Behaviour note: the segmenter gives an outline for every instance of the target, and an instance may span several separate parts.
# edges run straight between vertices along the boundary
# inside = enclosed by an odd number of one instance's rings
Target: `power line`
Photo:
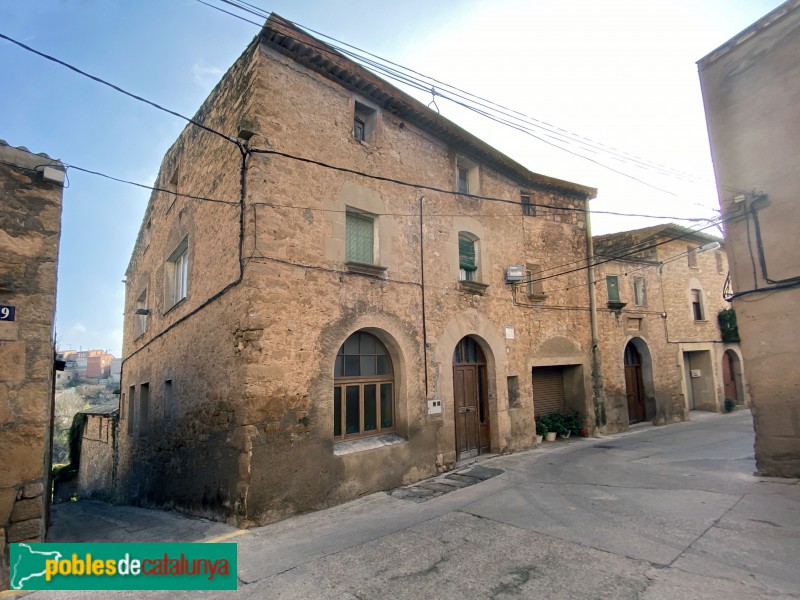
[[[100,172],[65,163],[65,168],[69,168],[108,179],[114,181],[127,184],[157,192],[163,192],[177,196],[203,201],[230,205],[239,206],[239,202],[225,200],[181,193],[176,191],[147,185],[132,181],[119,178]]]
[[[521,206],[528,206],[573,212],[644,218],[650,218],[666,220],[677,220],[695,222],[708,222],[709,218],[666,216],[668,215],[652,215],[632,213],[624,213],[615,211],[593,210],[588,211],[583,208],[559,206],[537,203],[524,204],[520,201],[503,198],[462,193],[425,184],[417,183],[371,174],[354,169],[334,165],[313,159],[295,155],[276,150],[258,149],[249,150],[254,153],[278,156],[314,165],[379,181],[450,195],[479,200],[489,201]]]
[[[27,51],[67,68],[79,74],[136,100],[149,105],[157,109],[182,119],[195,126],[220,137],[240,147],[239,141],[211,128],[204,125],[184,115],[124,89],[101,78],[90,74],[70,64],[55,57],[39,51],[23,43],[4,34],[0,33],[0,38],[7,40]]]
[[[447,99],[456,104],[501,124],[511,127],[545,143],[665,193],[675,195],[674,192],[659,187],[590,157],[545,139],[540,135],[535,134],[527,125],[543,130],[546,136],[562,142],[579,144],[585,149],[594,149],[610,155],[617,160],[659,172],[673,178],[700,178],[617,149],[506,107],[388,60],[308,27],[287,20],[290,24],[356,50],[349,50],[335,44],[323,46],[304,43],[323,52],[336,55],[346,55],[362,65],[372,69],[393,80],[439,97]],[[261,18],[269,18],[269,12],[246,2],[226,0],[219,1]],[[203,1],[197,0],[205,5],[260,27],[260,24]],[[442,92],[442,87],[448,90],[455,98]],[[501,114],[501,119],[487,111]],[[370,56],[378,60],[371,60],[363,55]],[[432,83],[438,84],[439,90]],[[509,118],[518,122],[510,122]]]

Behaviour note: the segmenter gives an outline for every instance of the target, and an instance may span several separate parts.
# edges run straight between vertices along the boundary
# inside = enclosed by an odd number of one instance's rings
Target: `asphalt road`
[[[239,585],[238,592],[36,592],[30,598],[151,597],[177,598],[220,597],[308,599],[437,598],[607,598],[611,599],[714,598],[800,598],[800,481],[755,477],[751,413],[741,411],[728,415],[693,413],[691,422],[661,427],[644,427],[628,433],[592,439],[550,443],[538,449],[483,460],[477,468],[462,470],[464,477],[438,480],[389,494],[377,493],[331,509],[296,517],[242,533],[226,525],[154,511],[81,502],[57,506],[49,541],[234,541],[238,543]]]

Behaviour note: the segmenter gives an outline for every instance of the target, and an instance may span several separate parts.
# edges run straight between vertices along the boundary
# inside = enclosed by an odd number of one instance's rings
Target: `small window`
[[[130,386],[127,400],[128,404],[127,417],[128,422],[127,427],[128,436],[134,436],[136,421],[135,398],[135,386]]]
[[[463,232],[458,235],[459,253],[459,259],[460,281],[477,281],[477,275],[478,265],[476,248],[478,240],[469,234]]]
[[[701,321],[705,320],[704,313],[704,309],[702,301],[702,291],[697,289],[691,289],[691,297],[692,309],[693,317],[695,321]]]
[[[173,207],[177,199],[178,185],[178,170],[176,169],[173,174],[169,181],[166,185],[167,195],[167,213],[169,213]]]
[[[509,407],[516,408],[514,407],[519,407],[520,403],[519,386],[519,376],[507,376],[507,384]]]
[[[164,383],[163,415],[164,421],[168,423],[172,421],[174,413],[174,391],[172,379],[167,379]]]
[[[370,265],[374,264],[374,245],[375,241],[374,230],[374,217],[367,214],[347,211],[346,215],[345,250],[345,261]]]
[[[189,259],[188,250],[188,235],[178,246],[173,252],[167,260],[165,272],[166,279],[165,286],[165,310],[168,310],[182,300],[187,297],[188,285]]]
[[[391,360],[383,344],[372,334],[365,332],[357,332],[348,337],[337,353],[334,369],[334,422],[333,431],[334,439],[340,440],[379,434],[393,431],[395,427],[395,415],[393,387],[394,380]]]
[[[137,338],[143,335],[147,330],[149,311],[147,307],[147,288],[145,288],[137,299],[134,317],[135,321],[134,325],[135,329],[135,333],[134,337]]]
[[[608,302],[615,303],[620,303],[619,283],[618,276],[614,275],[607,275],[606,279]]]
[[[634,277],[633,282],[634,304],[637,306],[644,306],[647,304],[646,297],[645,277]]]
[[[149,383],[145,383],[140,386],[140,389],[138,407],[138,437],[146,437],[147,435],[149,420]]]
[[[544,287],[544,283],[542,280],[542,267],[537,264],[527,264],[525,279],[527,287],[527,295],[530,297],[545,297]]]
[[[149,247],[151,239],[151,233],[152,225],[149,217],[143,229],[142,236],[142,245],[144,250],[147,250]]]
[[[478,165],[468,159],[461,157],[457,157],[456,162],[457,192],[461,194],[468,194],[475,195],[479,194],[479,172]]]
[[[718,274],[724,274],[725,270],[724,268],[723,257],[721,252],[716,252],[715,255],[716,262],[716,266]]]
[[[376,110],[358,102],[355,102],[353,129],[353,135],[354,139],[368,143],[374,143],[375,139],[376,121],[377,114]]]
[[[535,206],[531,202],[531,198],[530,194],[522,194],[521,197],[522,212],[524,216],[535,216]]]
[[[693,268],[697,268],[697,254],[696,252],[697,248],[692,246],[687,246],[687,258],[688,266]]]

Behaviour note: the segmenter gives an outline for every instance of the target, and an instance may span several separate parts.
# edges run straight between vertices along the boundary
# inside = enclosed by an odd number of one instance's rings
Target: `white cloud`
[[[86,326],[81,323],[77,323],[72,327],[70,331],[74,333],[82,334],[87,332],[87,330]]]
[[[204,88],[211,88],[216,84],[224,73],[224,70],[217,67],[203,65],[195,62],[192,67],[193,78],[195,83]]]

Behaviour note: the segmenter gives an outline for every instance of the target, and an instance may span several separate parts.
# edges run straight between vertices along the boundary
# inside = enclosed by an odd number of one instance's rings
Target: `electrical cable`
[[[488,114],[487,110],[493,111],[507,117],[536,127],[556,136],[559,141],[578,144],[612,155],[615,159],[631,163],[643,168],[655,169],[667,176],[684,179],[688,176],[698,180],[705,179],[660,164],[617,149],[524,114],[466,91],[383,58],[306,26],[287,20],[292,25],[356,50],[349,50],[335,44],[328,44],[324,47],[304,42],[308,46],[330,54],[344,54],[363,66],[371,67],[394,80],[427,93],[436,88],[431,82],[435,82],[440,87],[450,88],[450,93],[463,101],[456,100],[437,90],[436,94],[466,108],[493,120],[524,132],[546,143],[607,168],[619,174],[669,194],[674,194],[668,191],[588,157],[543,139],[531,132],[528,128]],[[269,18],[269,12],[246,2],[233,2],[229,0],[219,0],[228,5],[264,19]],[[202,4],[239,18],[258,27],[263,25],[202,1],[198,0]],[[468,106],[463,102],[471,102],[486,110],[480,110],[473,106]],[[363,54],[369,55],[386,65],[364,57]],[[408,72],[404,73],[394,68],[387,67],[388,64]]]
[[[186,116],[126,90],[99,77],[90,74],[68,63],[57,58],[39,51],[21,42],[0,32],[0,38],[7,40],[28,51],[39,56],[69,69],[94,81],[111,88],[127,96],[151,106],[157,109],[182,119],[191,124],[197,127],[220,137],[236,145],[240,145],[239,141],[211,128],[204,125]]]

